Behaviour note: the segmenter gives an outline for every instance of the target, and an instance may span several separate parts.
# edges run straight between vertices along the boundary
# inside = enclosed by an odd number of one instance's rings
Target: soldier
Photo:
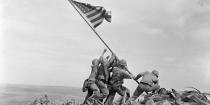
[[[112,71],[112,75],[109,82],[109,94],[105,102],[105,105],[111,105],[115,96],[116,92],[117,93],[123,97],[122,102],[120,103],[124,104],[125,102],[125,96],[130,94],[129,93],[129,92],[127,88],[121,85],[124,83],[124,79],[129,79],[134,78],[134,76],[128,73],[127,70],[128,70],[126,66],[127,66],[127,65],[126,61],[122,59],[123,60],[119,60],[118,63],[119,63],[117,67],[113,67]]]
[[[109,91],[107,87],[108,77],[109,77],[109,73],[107,69],[108,63],[107,59],[101,58],[100,57],[101,64],[99,66],[98,70],[96,74],[96,80],[95,82],[99,89],[101,93],[99,97],[97,98],[102,101],[103,101],[103,99],[107,97],[109,93]]]
[[[103,102],[103,99],[107,97],[109,94],[109,89],[107,87],[108,81],[109,83],[110,73],[113,66],[114,65],[116,64],[116,58],[115,54],[112,53],[112,55],[110,59],[109,60],[109,56],[108,55],[105,59],[102,55],[100,58],[101,65],[99,65],[98,71],[96,75],[96,83],[101,92],[100,97],[98,97],[101,102]]]
[[[109,93],[109,91],[107,87],[108,80],[110,77],[110,71],[107,69],[110,69],[115,63],[115,54],[112,54],[110,60],[108,55],[105,59],[103,56],[106,51],[106,49],[104,49],[104,51],[100,57],[99,59],[94,59],[92,62],[92,70],[90,75],[88,79],[86,79],[83,85],[83,90],[84,92],[88,90],[87,96],[86,97],[84,101],[84,104],[87,103],[87,100],[90,99],[94,98],[95,99],[98,101],[104,102],[103,101],[103,99],[107,97]]]
[[[104,95],[100,93],[100,89],[98,88],[102,88],[103,85],[100,84],[100,81],[96,80],[99,79],[98,76],[100,70],[99,69],[99,68],[102,69],[100,65],[102,61],[101,60],[103,59],[101,59],[104,54],[106,51],[105,49],[102,54],[98,60],[97,58],[92,60],[91,73],[88,79],[85,80],[83,86],[82,91],[84,92],[88,91],[88,92],[83,103],[83,104],[87,104],[87,101],[89,97],[92,97],[96,99],[99,99],[104,97]],[[106,92],[105,94],[107,94]]]
[[[113,67],[117,66],[118,61],[119,61],[115,54],[113,52],[110,59],[109,60],[109,56],[105,57],[107,58],[102,60],[104,63],[102,64],[106,66],[104,66],[106,70],[106,71],[105,74],[106,72],[105,77],[106,81],[108,84],[110,77],[110,75],[112,71]]]
[[[142,78],[138,86],[134,92],[132,97],[125,103],[128,104],[133,101],[134,101],[144,92],[150,92],[154,91],[153,92],[159,89],[160,88],[159,83],[158,76],[159,78],[159,72],[155,70],[151,71],[153,72],[148,72],[148,71],[141,73],[136,76],[135,80],[137,80],[142,77]]]

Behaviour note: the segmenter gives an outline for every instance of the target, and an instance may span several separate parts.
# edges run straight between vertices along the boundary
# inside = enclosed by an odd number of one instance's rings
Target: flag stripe
[[[93,10],[84,14],[87,16],[96,12],[97,12],[97,10]]]
[[[104,19],[102,18],[100,19],[99,19],[94,22],[91,23],[94,25],[95,25],[101,22],[103,22]]]
[[[104,14],[102,13],[98,13],[100,14],[97,14],[93,16],[88,18],[91,22],[95,19],[100,18],[104,18],[100,16]]]
[[[93,23],[102,19],[103,19],[105,18],[98,17],[94,19],[89,22]]]
[[[94,25],[94,29],[95,28],[101,24],[102,22],[99,23]]]
[[[93,19],[89,21],[94,22],[102,18],[105,19],[102,17],[103,13],[102,12],[101,16],[96,17]]]
[[[87,15],[88,18],[100,13],[103,12],[101,7],[99,10],[95,10],[97,11],[91,14]]]

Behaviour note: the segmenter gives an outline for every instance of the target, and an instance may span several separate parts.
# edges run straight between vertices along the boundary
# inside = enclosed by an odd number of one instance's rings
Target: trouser
[[[114,99],[116,93],[118,93],[121,97],[122,95],[122,100],[120,100],[121,102],[119,103],[124,103],[125,99],[125,95],[128,94],[129,97],[130,95],[129,91],[125,91],[128,90],[127,88],[121,85],[118,86],[109,86],[109,96],[108,94],[107,98],[105,102],[105,105],[111,105]]]
[[[98,97],[101,101],[102,100],[108,96],[109,92],[108,87],[107,89],[107,84],[103,82],[105,81],[103,80],[96,80],[96,84],[98,87],[100,91],[100,95],[98,95]]]
[[[130,90],[128,89],[126,89],[126,92],[124,96],[120,96],[117,100],[113,102],[113,105],[123,105],[130,97]]]
[[[87,100],[93,93],[94,92],[90,89],[88,89],[88,91],[83,103],[84,104],[88,103],[87,102]]]
[[[129,100],[130,101],[134,101],[144,92],[150,92],[154,90],[161,88],[159,87],[161,86],[157,85],[152,86],[146,83],[144,83],[140,82],[140,83],[136,89],[135,90],[132,96]]]
[[[87,88],[88,91],[84,101],[83,104],[86,104],[87,103],[87,99],[91,96],[94,95],[95,96],[99,94],[100,92],[100,91],[98,87],[95,83],[95,81],[87,80],[86,79],[84,84],[86,85],[82,87],[85,88]]]
[[[88,80],[90,81],[85,81],[87,85],[86,87],[88,88],[88,92],[83,103],[85,104],[87,102],[88,98],[92,97],[93,98],[103,101],[103,100],[107,95],[108,97],[109,92],[107,88],[107,86],[104,82],[99,80],[93,81]]]

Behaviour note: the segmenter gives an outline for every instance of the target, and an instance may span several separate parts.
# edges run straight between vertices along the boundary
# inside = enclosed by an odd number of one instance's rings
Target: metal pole
[[[103,43],[109,50],[110,52],[114,54],[114,53],[111,49],[100,36],[96,31],[90,24],[86,19],[80,12],[75,5],[74,6],[73,0],[68,0],[70,3],[79,14],[83,19],[84,21],[85,19],[85,21],[93,31],[96,35]],[[139,83],[136,79],[135,81],[139,84]],[[128,73],[133,74],[131,72]],[[116,57],[117,57],[117,56],[116,55]]]

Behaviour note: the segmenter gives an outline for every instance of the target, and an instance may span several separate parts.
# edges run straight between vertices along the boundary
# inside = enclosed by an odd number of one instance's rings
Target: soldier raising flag
[[[105,49],[99,58],[96,58],[92,60],[91,71],[90,76],[84,81],[83,88],[82,87],[83,92],[86,92],[88,89],[88,92],[83,103],[84,104],[88,104],[90,99],[95,100],[99,103],[100,103],[100,101],[104,99],[109,93],[109,92],[107,88],[106,81],[107,81],[106,79],[108,74],[107,71],[107,65],[104,63],[107,61],[103,61],[106,59],[103,59],[104,54],[106,51]]]

